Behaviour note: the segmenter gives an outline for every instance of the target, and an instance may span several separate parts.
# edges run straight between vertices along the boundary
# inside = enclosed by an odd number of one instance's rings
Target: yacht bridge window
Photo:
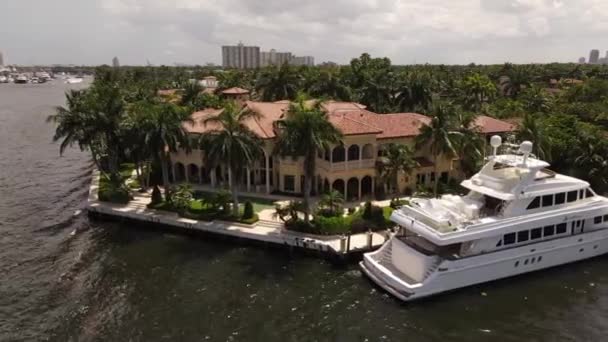
[[[575,202],[575,201],[594,196],[593,192],[589,188],[571,191],[553,194],[549,194],[535,197],[529,204],[526,209],[531,210],[536,209],[542,207],[548,207],[561,204]]]

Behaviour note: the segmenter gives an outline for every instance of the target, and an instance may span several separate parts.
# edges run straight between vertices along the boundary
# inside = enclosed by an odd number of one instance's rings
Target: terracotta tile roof
[[[422,126],[430,122],[430,118],[422,114],[414,113],[377,114],[362,108],[360,104],[344,102],[331,102],[323,106],[328,113],[328,120],[345,135],[375,134],[377,139],[382,139],[406,137],[413,137],[418,135]],[[283,118],[289,107],[289,101],[266,102],[246,101],[245,105],[248,109],[260,114],[260,118],[252,118],[246,123],[249,128],[262,139],[271,139],[275,137],[274,122]],[[483,115],[476,118],[475,125],[485,134],[508,132],[515,130],[516,125]],[[205,110],[193,113],[192,117],[195,121],[195,125],[184,124],[187,132],[200,133],[219,128],[201,124],[207,116],[220,114],[222,109],[205,109]]]
[[[237,87],[231,87],[233,88],[229,88],[222,91],[222,94],[248,94],[249,92],[249,90]]]
[[[381,139],[404,137],[412,137],[420,134],[420,128],[424,125],[429,123],[430,119],[424,115],[416,113],[396,113],[392,114],[375,114],[374,119],[377,121],[374,123],[384,131],[376,138]]]
[[[194,123],[183,122],[183,126],[186,131],[190,133],[196,133],[200,134],[219,129],[222,128],[218,125],[204,124],[204,120],[210,117],[216,116],[221,113],[224,109],[218,109],[208,108],[203,110],[195,112],[190,116]]]
[[[500,133],[511,132],[515,130],[516,126],[510,123],[503,121],[487,116],[483,115],[479,115],[476,119],[474,124],[479,128],[481,132],[485,134]]]
[[[377,134],[383,133],[381,129],[369,123],[369,121],[362,117],[365,115],[358,111],[350,111],[348,112],[336,111],[329,115],[329,121],[345,135]]]
[[[179,90],[180,89],[162,89],[157,91],[157,95],[162,96],[171,96],[176,94]]]

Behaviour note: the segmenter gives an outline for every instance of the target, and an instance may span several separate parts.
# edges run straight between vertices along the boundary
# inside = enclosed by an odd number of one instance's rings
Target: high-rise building
[[[272,65],[281,65],[285,63],[289,63],[292,57],[292,52],[278,52],[274,49],[270,49],[272,50],[266,52],[264,51],[260,53],[260,67],[266,67]]]
[[[113,67],[117,68],[118,67],[120,66],[119,59],[116,57],[115,56],[112,60],[112,63]]]
[[[586,60],[585,57],[581,57],[578,59],[578,63],[581,64],[585,64]]]
[[[598,63],[599,55],[599,50],[595,49],[594,49],[590,51],[589,64],[596,64]]]
[[[2,52],[0,50],[0,66],[3,66],[4,64],[4,60]]]
[[[306,66],[314,66],[314,57],[312,56],[295,56],[288,62],[292,65],[299,66],[305,65]]]
[[[260,48],[257,46],[246,46],[239,42],[239,44],[235,46],[222,46],[222,64],[224,68],[236,68],[241,69],[258,68],[260,65]]]

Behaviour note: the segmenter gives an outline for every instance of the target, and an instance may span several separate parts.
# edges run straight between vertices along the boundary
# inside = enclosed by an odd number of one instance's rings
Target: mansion
[[[429,123],[430,118],[421,114],[411,113],[378,114],[367,110],[364,105],[352,102],[327,101],[321,105],[331,123],[343,133],[342,143],[324,151],[318,151],[316,166],[316,176],[313,182],[313,192],[319,194],[334,189],[342,193],[346,200],[361,200],[373,197],[379,186],[385,192],[396,190],[400,192],[415,190],[418,185],[430,186],[436,180],[446,181],[451,178],[462,178],[457,157],[439,156],[436,175],[433,158],[428,148],[415,149],[415,140],[422,126]],[[224,96],[231,97],[246,108],[259,114],[259,118],[250,118],[246,123],[250,130],[262,139],[264,157],[252,165],[238,178],[240,190],[246,192],[290,194],[296,196],[302,194],[304,179],[303,158],[280,157],[273,154],[276,137],[273,122],[283,119],[289,107],[289,101],[265,102],[248,101],[248,90],[232,88],[224,91]],[[187,182],[212,187],[224,187],[229,185],[228,169],[221,165],[212,170],[204,163],[204,151],[194,149],[188,153],[182,150],[171,154],[173,182]],[[399,178],[399,189],[387,189],[385,185],[378,182],[377,162],[381,162],[384,146],[390,143],[408,144],[415,152],[415,158],[419,165],[411,174],[402,174]],[[480,133],[488,139],[491,135],[508,133],[515,130],[512,124],[486,116],[478,116],[475,123]],[[184,123],[185,130],[191,135],[200,135],[211,129],[203,123],[205,118],[219,114],[223,109],[206,109],[192,114],[193,123]]]

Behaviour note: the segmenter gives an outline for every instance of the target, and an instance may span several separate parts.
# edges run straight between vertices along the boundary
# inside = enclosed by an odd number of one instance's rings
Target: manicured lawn
[[[258,213],[262,210],[267,209],[274,209],[275,205],[274,206],[274,201],[267,199],[254,198],[245,196],[241,197],[239,197],[239,201],[242,207],[246,201],[250,201],[251,202],[253,206],[254,212]]]

